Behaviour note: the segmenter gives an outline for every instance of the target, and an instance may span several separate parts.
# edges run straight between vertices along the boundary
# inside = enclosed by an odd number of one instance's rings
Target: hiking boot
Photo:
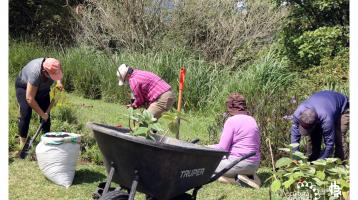
[[[237,178],[238,183],[240,181],[244,183],[253,188],[258,189],[259,189],[261,185],[261,181],[259,177],[255,174],[253,175],[248,175],[250,176],[244,175],[238,175]]]

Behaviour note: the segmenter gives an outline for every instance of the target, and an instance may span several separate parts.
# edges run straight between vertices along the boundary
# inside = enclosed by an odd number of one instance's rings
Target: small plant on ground
[[[271,188],[274,193],[279,192],[281,196],[288,197],[298,193],[307,195],[313,199],[341,199],[342,195],[346,200],[350,187],[349,182],[349,165],[336,158],[319,159],[319,160],[308,162],[306,156],[302,153],[298,151],[293,151],[294,148],[298,147],[298,144],[291,144],[284,148],[280,148],[279,150],[289,153],[289,157],[283,157],[278,160],[275,165],[275,171],[271,179],[274,179],[271,185]]]
[[[131,131],[131,134],[135,136],[141,136],[151,140],[155,141],[155,138],[153,136],[154,133],[163,132],[163,130],[157,122],[157,119],[153,117],[152,113],[148,112],[150,111],[145,110],[141,113],[142,112],[135,112],[133,108],[129,108],[128,111],[129,119],[129,123]],[[132,126],[131,124],[133,124],[133,128]]]

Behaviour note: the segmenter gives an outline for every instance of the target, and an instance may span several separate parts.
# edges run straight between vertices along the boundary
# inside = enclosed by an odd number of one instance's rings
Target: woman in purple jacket
[[[229,170],[223,176],[219,178],[219,181],[229,183],[236,183],[237,178],[247,183],[253,187],[258,188],[260,184],[259,178],[257,177],[256,172],[259,167],[260,161],[260,132],[257,124],[254,118],[247,112],[246,102],[243,96],[238,93],[233,93],[229,95],[226,104],[227,108],[227,112],[230,116],[225,122],[219,143],[211,146],[212,147],[229,152],[229,156],[222,160],[216,170],[216,171],[220,171],[235,160],[251,152],[256,152],[256,155],[240,162]]]

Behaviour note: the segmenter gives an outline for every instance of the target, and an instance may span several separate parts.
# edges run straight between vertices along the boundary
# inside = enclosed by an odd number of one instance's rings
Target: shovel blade
[[[29,151],[32,145],[30,143],[31,139],[29,138],[27,138],[26,142],[21,151],[19,156],[21,159],[25,159],[28,154]]]

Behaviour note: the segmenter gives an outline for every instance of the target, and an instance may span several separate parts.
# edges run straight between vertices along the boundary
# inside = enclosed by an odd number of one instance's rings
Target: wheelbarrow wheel
[[[123,191],[115,190],[116,191],[112,191],[107,193],[100,198],[100,200],[128,200],[129,198],[129,194]]]

